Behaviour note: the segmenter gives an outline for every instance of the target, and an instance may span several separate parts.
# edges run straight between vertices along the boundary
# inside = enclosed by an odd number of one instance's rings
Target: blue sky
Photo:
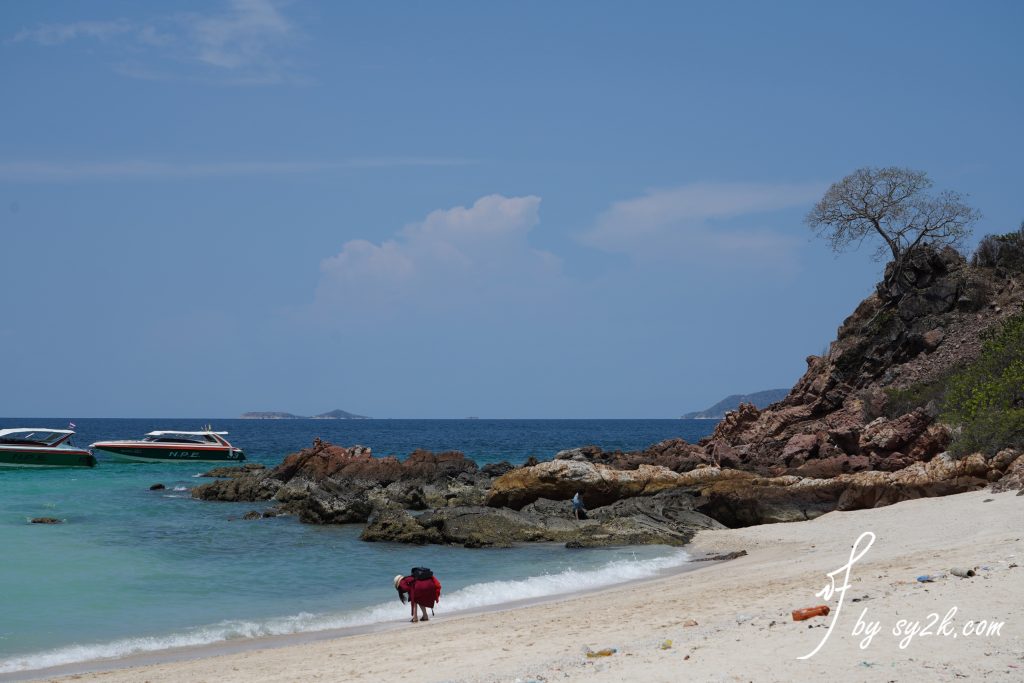
[[[236,0],[229,2],[6,2],[0,9],[0,254],[0,415],[231,417],[249,409],[315,413],[337,407],[377,417],[674,417],[734,393],[791,385],[881,274],[869,248],[835,257],[801,222],[828,185],[861,166],[899,165],[926,170],[940,189],[958,189],[984,214],[975,235],[1014,230],[1023,218],[1024,5],[1016,2],[947,3],[419,2],[344,3]]]

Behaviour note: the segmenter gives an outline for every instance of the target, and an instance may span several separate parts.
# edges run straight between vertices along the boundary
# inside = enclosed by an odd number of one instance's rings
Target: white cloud
[[[539,222],[540,198],[535,196],[509,197],[496,194],[480,198],[472,206],[433,211],[423,221],[406,226],[392,238],[376,244],[360,239],[346,242],[339,253],[321,263],[321,278],[316,294],[317,305],[338,311],[349,310],[369,311],[454,309],[482,305],[506,305],[535,300],[556,285],[561,277],[561,261],[551,253],[535,249],[528,242],[527,235]]]
[[[230,12],[219,16],[195,15],[186,20],[186,25],[193,38],[196,57],[201,61],[217,67],[232,69],[260,64],[271,60],[269,56],[276,46],[291,39],[296,31],[269,0],[230,0]]]
[[[599,216],[593,228],[580,236],[583,243],[608,252],[628,254],[635,257],[698,260],[711,256],[789,259],[800,240],[775,228],[737,225],[737,219],[749,224],[749,217],[798,206],[810,202],[821,194],[823,187],[817,184],[729,184],[697,183],[675,188],[650,190],[644,196],[617,202]]]
[[[200,177],[288,174],[324,172],[358,168],[374,168],[469,165],[475,162],[467,159],[439,157],[381,157],[377,158],[358,158],[318,162],[255,161],[235,162],[204,162],[200,163],[129,160],[102,162],[64,162],[36,161],[0,162],[0,181],[29,182],[58,182],[81,180],[191,178]]]
[[[9,42],[14,43],[32,42],[42,46],[57,46],[81,39],[100,41],[108,45],[118,60],[113,67],[121,75],[148,80],[183,80],[247,85],[282,83],[302,83],[308,80],[295,73],[287,53],[301,37],[300,31],[282,14],[273,0],[229,0],[224,11],[212,14],[189,13],[156,17],[145,20],[114,19],[43,25],[20,30]],[[168,72],[166,64],[177,68]],[[153,67],[154,62],[165,67]]]
[[[78,38],[88,38],[104,41],[119,35],[134,33],[139,30],[135,24],[123,19],[109,21],[83,21],[65,24],[52,24],[40,26],[33,29],[23,29],[10,40],[15,43],[24,42],[34,42],[40,45],[49,46],[59,45]]]

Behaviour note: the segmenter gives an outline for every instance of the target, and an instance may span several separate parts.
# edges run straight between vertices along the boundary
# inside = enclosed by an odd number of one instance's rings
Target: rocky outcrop
[[[752,471],[763,476],[791,475],[822,478],[875,469],[893,472],[917,462],[926,462],[950,445],[950,429],[937,423],[935,407],[923,405],[900,416],[888,404],[887,390],[935,380],[978,356],[982,331],[1024,308],[1024,291],[1013,282],[1000,280],[993,271],[969,266],[955,250],[922,248],[907,257],[899,275],[889,272],[884,282],[844,321],[826,355],[807,357],[807,369],[784,400],[762,411],[748,404],[726,415],[710,437],[700,443],[713,464]]]
[[[653,445],[641,451],[629,452],[616,451],[606,452],[599,447],[592,445],[561,451],[555,455],[555,460],[571,460],[606,465],[614,469],[635,470],[641,465],[652,465],[664,467],[675,472],[685,472],[702,465],[709,464],[711,460],[705,449],[698,445],[688,443],[682,439],[669,439]]]
[[[609,506],[593,509],[588,520],[576,520],[567,501],[537,500],[520,510],[477,506],[442,508],[415,517],[404,511],[386,511],[372,519],[362,535],[363,540],[456,544],[472,547],[505,547],[526,542],[556,542],[579,548],[618,545],[649,544],[685,545],[699,529],[722,528],[716,521],[694,510],[692,495],[682,490],[673,490],[648,497],[623,500]]]
[[[201,477],[220,478],[232,478],[242,476],[247,476],[253,472],[265,470],[265,465],[258,463],[246,463],[239,466],[228,466],[218,467],[208,471],[200,475]]]
[[[792,476],[762,477],[746,473],[726,479],[715,479],[699,488],[700,500],[696,506],[697,510],[733,527],[769,523],[807,520],[835,510],[843,511],[879,507],[907,500],[945,495],[976,490],[1001,477],[1007,463],[986,459],[979,453],[958,460],[943,452],[926,463],[916,462],[894,472],[872,470],[839,475],[823,479]]]
[[[998,468],[1001,476],[992,478],[994,482],[991,487],[993,492],[1000,492],[1016,490],[1020,491],[1024,490],[1024,455],[1012,449],[1005,449],[997,454],[993,460],[994,466]]]
[[[377,510],[405,508],[419,510],[448,506],[481,504],[490,477],[478,471],[477,465],[458,452],[434,453],[418,450],[402,461],[392,456],[374,457],[370,449],[361,446],[341,447],[316,439],[312,447],[290,455],[277,467],[270,470],[255,468],[221,468],[211,471],[208,475],[231,477],[195,487],[192,496],[204,500],[247,502],[274,500],[283,512],[296,514],[301,522],[319,524],[336,524],[364,522]]]
[[[193,498],[210,501],[239,502],[252,502],[270,500],[280,488],[282,483],[269,475],[269,471],[252,471],[243,474],[239,474],[229,479],[223,479],[194,487],[191,492]]]
[[[541,498],[568,500],[579,491],[587,505],[593,507],[604,505],[629,497],[653,495],[661,491],[679,487],[682,476],[663,466],[642,464],[631,470],[616,469],[611,466],[584,461],[563,459],[540,463],[534,466],[518,468],[499,477],[492,484],[486,498],[486,506],[518,509]]]
[[[590,520],[610,524],[636,516],[632,528],[639,538],[639,531],[648,521],[659,522],[667,515],[662,500],[684,500],[685,506],[673,512],[675,523],[680,512],[693,511],[731,527],[812,519],[831,511],[878,507],[906,500],[975,490],[1006,477],[1006,487],[1019,486],[1024,473],[1024,460],[1010,450],[988,460],[978,453],[959,460],[944,452],[888,470],[871,468],[871,455],[834,456],[835,470],[822,477],[787,474],[766,477],[753,472],[704,465],[682,474],[646,465],[632,471],[615,471],[603,465],[580,461],[554,461],[516,470],[494,481],[487,504],[568,517],[570,492],[580,490],[591,508]],[[930,426],[919,432],[912,421],[878,423],[858,437],[866,448],[893,448],[921,442],[921,437],[948,439],[948,434]],[[821,442],[802,439],[793,441],[791,452],[805,451]],[[847,467],[837,464],[844,457]]]

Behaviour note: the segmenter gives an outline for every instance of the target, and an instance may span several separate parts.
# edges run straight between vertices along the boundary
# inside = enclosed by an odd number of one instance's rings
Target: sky
[[[730,395],[792,385],[881,276],[870,247],[835,256],[802,220],[831,183],[864,166],[903,166],[928,172],[937,189],[957,190],[983,215],[973,237],[1013,230],[1024,220],[1024,49],[1024,2],[393,2],[357,3],[263,0],[143,3],[11,0],[0,12],[0,416],[231,417],[258,409],[314,414],[337,408],[378,418],[672,418]]]

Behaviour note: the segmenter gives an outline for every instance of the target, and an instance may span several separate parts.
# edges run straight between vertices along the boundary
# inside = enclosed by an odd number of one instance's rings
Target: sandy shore
[[[63,681],[139,682],[380,681],[427,683],[434,681],[798,681],[1024,680],[1024,565],[1024,521],[1024,496],[980,492],[910,502],[879,509],[830,514],[809,522],[700,533],[693,546],[702,553],[747,549],[749,556],[684,574],[519,609],[460,616],[446,616],[442,608],[431,622],[382,632],[57,679]],[[874,543],[852,568],[843,604],[837,615],[838,591],[828,602],[814,595],[830,582],[827,574],[848,563],[854,542],[866,531],[875,533]],[[794,623],[791,609],[829,603],[832,615]],[[865,622],[878,622],[880,629],[862,650],[863,635],[852,635],[863,612]],[[953,567],[979,567],[976,578],[959,578],[947,573]],[[925,629],[900,647],[909,622]],[[964,632],[968,622],[986,622],[983,636]],[[611,656],[587,658],[586,649],[616,648]],[[916,576],[944,574],[931,583],[920,583]],[[994,621],[1003,623],[997,632],[987,632]],[[804,660],[829,633],[818,653]],[[845,573],[840,573],[835,584],[842,587]]]

